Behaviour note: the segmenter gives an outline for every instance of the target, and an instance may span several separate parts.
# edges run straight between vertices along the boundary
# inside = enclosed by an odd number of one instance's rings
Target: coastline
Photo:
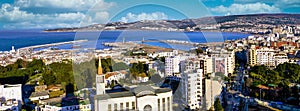
[[[177,45],[180,47],[184,47],[185,43],[181,44],[163,42],[164,43],[158,43],[157,41],[171,40],[178,40],[179,42],[184,41],[188,41],[190,45],[188,46],[195,46],[192,44],[209,45],[220,44],[226,41],[216,42],[212,41],[210,42],[206,42],[205,35],[200,32],[189,32],[167,31],[163,31],[143,30],[125,30],[130,32],[130,35],[126,35],[126,41],[141,41],[144,36],[146,41],[145,43],[152,46],[158,46],[167,48],[171,47],[166,45],[173,44],[172,46]],[[9,51],[11,48],[11,46],[15,46],[16,50],[17,49],[34,45],[42,45],[45,43],[52,43],[68,41],[72,41],[76,35],[76,32],[51,32],[47,33],[46,31],[44,34],[43,30],[36,30],[26,31],[26,35],[22,36],[16,36],[13,34],[21,34],[24,32],[21,30],[17,30],[13,31],[2,31],[2,35],[3,34],[0,38],[5,44],[2,44],[3,48],[2,52],[3,51]],[[104,30],[101,34],[103,33],[103,39],[99,39],[97,43],[110,42],[117,42],[117,41],[121,42],[121,38],[118,39],[118,37],[122,37],[123,35],[119,36],[124,32],[119,32],[123,30]],[[213,34],[208,37],[214,37],[214,33],[216,37],[218,34],[222,34],[223,38],[227,40],[234,40],[247,37],[250,34],[237,33],[233,32],[210,32],[208,31],[206,32]],[[21,43],[16,44],[14,43],[10,43],[10,41],[17,42],[19,41],[18,38],[21,38],[23,42]],[[29,41],[34,37],[38,35],[39,37],[37,40],[35,37],[36,42]],[[3,41],[7,39],[1,39],[1,37],[4,38],[9,38],[9,41]],[[156,40],[156,41],[152,42],[151,36],[152,37]],[[187,37],[189,38],[185,38],[179,39],[182,37],[180,36]],[[99,49],[103,46],[98,46],[97,49]],[[172,36],[167,36],[167,34],[172,34]],[[145,32],[146,36],[144,34],[139,32]],[[46,40],[50,42],[41,42]],[[70,47],[65,45],[64,50],[66,47]],[[165,35],[166,38],[162,39]],[[88,33],[90,32],[85,32]],[[107,32],[109,33],[104,33]]]
[[[179,33],[182,32],[180,33],[185,33],[200,32],[217,32],[224,33],[222,32],[229,33],[235,33],[248,34],[252,34],[250,33],[242,32],[232,31],[228,31],[214,30],[210,30],[194,31],[176,31],[160,30],[148,30],[144,29],[146,30],[138,29],[131,29],[127,30],[52,30],[54,31],[50,30],[51,31],[46,30],[42,30],[42,32],[63,32],[61,33],[66,32],[101,32],[105,31],[108,32],[112,32],[116,31],[116,32],[120,31],[118,32],[129,31],[141,31],[152,32],[150,31],[157,32],[173,32],[177,33],[175,32]]]

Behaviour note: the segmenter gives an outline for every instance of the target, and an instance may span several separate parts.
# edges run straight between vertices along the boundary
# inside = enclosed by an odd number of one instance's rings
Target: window
[[[112,104],[108,104],[108,111],[111,111],[112,110],[111,105]]]
[[[129,110],[129,102],[126,102],[126,110]]]
[[[160,99],[157,99],[158,107],[158,111],[160,111]]]
[[[163,107],[163,111],[165,111],[166,110],[165,105],[165,98],[163,98],[162,101]]]
[[[117,111],[117,103],[115,103],[114,106],[114,111]]]
[[[120,103],[120,110],[123,110],[123,103]]]
[[[146,105],[144,108],[144,111],[152,111],[152,107],[150,105]]]
[[[167,103],[168,111],[170,111],[170,97],[167,97]]]
[[[132,102],[132,110],[135,110],[135,102]]]

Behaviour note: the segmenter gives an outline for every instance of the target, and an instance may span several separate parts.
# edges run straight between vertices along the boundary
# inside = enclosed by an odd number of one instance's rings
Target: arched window
[[[150,105],[146,105],[144,108],[144,111],[152,111],[152,107]]]

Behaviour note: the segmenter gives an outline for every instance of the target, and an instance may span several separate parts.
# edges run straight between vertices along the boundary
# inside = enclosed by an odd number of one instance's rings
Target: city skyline
[[[265,0],[261,1],[255,0],[210,0],[190,1],[186,2],[180,1],[173,1],[167,0],[163,1],[153,0],[144,0],[143,2],[136,0],[124,0],[120,1],[114,0],[106,1],[108,0],[87,0],[89,1],[75,0],[68,1],[52,0],[39,1],[33,0],[5,0],[0,2],[1,9],[0,20],[0,29],[39,29],[56,28],[75,27],[86,26],[91,24],[102,23],[115,22],[119,21],[124,22],[132,22],[142,20],[156,20],[165,19],[172,20],[192,18],[199,18],[209,16],[216,16],[235,15],[246,14],[269,13],[299,13],[299,8],[300,2],[295,0],[283,0],[271,1]]]

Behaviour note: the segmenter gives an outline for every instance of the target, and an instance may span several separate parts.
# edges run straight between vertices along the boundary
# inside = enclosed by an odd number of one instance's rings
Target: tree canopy
[[[113,71],[125,70],[129,68],[129,66],[123,62],[117,62],[119,63],[115,63],[112,67]]]
[[[279,64],[273,71],[265,66],[256,66],[252,67],[250,72],[250,76],[254,81],[252,82],[256,82],[260,84],[266,85],[271,84],[280,85],[285,84],[286,86],[286,83],[291,82],[299,83],[300,75],[300,65],[289,63]]]
[[[223,107],[222,106],[219,98],[216,98],[215,102],[214,103],[214,107],[215,111],[224,111]]]
[[[147,64],[141,63],[143,62],[137,62],[139,63],[134,63],[132,64],[130,69],[129,69],[131,74],[134,78],[139,77],[144,77],[149,76],[148,72],[147,74],[148,68]]]
[[[42,60],[34,59],[30,62],[24,61],[20,59],[13,64],[8,65],[4,67],[2,66],[0,66],[0,83],[3,84],[22,84],[26,83],[30,76],[33,76],[38,73],[43,73],[45,68],[45,65],[43,61]]]

